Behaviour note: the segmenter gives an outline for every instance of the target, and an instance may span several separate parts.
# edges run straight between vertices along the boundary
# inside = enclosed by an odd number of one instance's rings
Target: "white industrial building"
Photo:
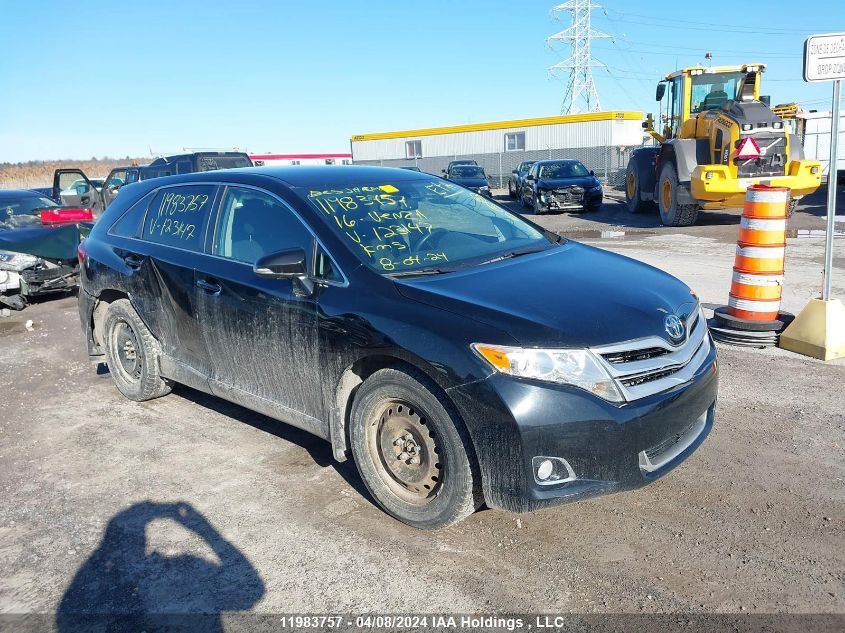
[[[577,158],[605,180],[616,180],[625,168],[629,150],[643,144],[642,113],[617,111],[547,117],[357,135],[351,138],[352,159],[355,164],[394,166],[415,166],[430,173],[439,173],[452,159],[475,159],[495,179],[504,180],[521,161],[557,158]]]
[[[804,148],[805,158],[820,161],[822,165],[822,175],[826,178],[829,172],[832,113],[828,112],[800,112],[796,113],[797,128],[796,132],[801,139]],[[845,169],[845,142],[840,138],[837,159],[837,168],[840,173]],[[841,135],[845,127],[845,112],[840,117],[839,127]]]

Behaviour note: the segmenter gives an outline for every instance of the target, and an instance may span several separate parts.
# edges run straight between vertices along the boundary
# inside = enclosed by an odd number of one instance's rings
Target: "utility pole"
[[[610,38],[610,36],[591,27],[591,10],[603,8],[589,0],[570,0],[552,7],[552,13],[556,20],[563,11],[571,14],[572,24],[566,29],[548,37],[546,41],[549,45],[555,41],[569,43],[571,50],[570,57],[550,67],[550,72],[569,71],[569,76],[560,114],[575,114],[583,111],[592,112],[600,110],[600,101],[592,76],[592,67],[605,67],[602,63],[595,61],[591,55],[591,39]]]

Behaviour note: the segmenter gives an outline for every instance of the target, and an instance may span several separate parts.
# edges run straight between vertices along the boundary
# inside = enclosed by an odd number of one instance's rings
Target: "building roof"
[[[589,113],[492,122],[441,127],[355,135],[351,137],[351,142],[401,138],[479,131],[561,124],[595,121],[620,120],[642,120],[643,116],[642,112],[618,111],[596,112]]]

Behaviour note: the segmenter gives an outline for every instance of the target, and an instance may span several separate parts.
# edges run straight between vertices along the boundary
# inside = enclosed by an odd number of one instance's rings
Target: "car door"
[[[54,171],[53,198],[66,206],[71,206],[91,208],[95,220],[102,214],[104,207],[101,195],[83,172],[78,169],[58,169]]]
[[[210,382],[213,393],[326,437],[329,429],[325,426],[317,344],[317,305],[315,296],[304,291],[297,280],[261,278],[254,273],[253,265],[261,257],[291,248],[302,248],[310,256],[313,250],[314,236],[290,206],[269,192],[251,187],[231,185],[222,192],[211,255],[204,256],[196,274],[198,318],[212,362],[213,375]]]
[[[197,319],[195,268],[198,259],[207,248],[208,232],[218,191],[217,185],[201,183],[163,187],[146,197],[149,201],[139,239],[124,242],[118,255],[122,257],[133,280],[128,288],[133,303],[160,344],[164,361],[168,366],[163,373],[198,388],[207,388],[207,379],[212,369],[201,326]]]
[[[104,210],[108,207],[117,195],[120,188],[126,183],[127,177],[127,168],[114,168],[109,174],[104,183],[101,194]]]
[[[536,180],[538,176],[538,168],[536,163],[531,166],[525,177],[523,185],[523,197],[529,205],[533,203],[536,192]]]

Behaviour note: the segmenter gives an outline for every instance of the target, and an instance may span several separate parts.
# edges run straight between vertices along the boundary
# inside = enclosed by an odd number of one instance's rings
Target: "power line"
[[[742,51],[730,51],[726,49],[720,49],[708,48],[707,51],[720,54],[743,55],[764,55],[768,58],[781,58],[786,59],[801,58],[801,55],[781,55],[758,52]],[[666,55],[666,51],[653,50],[612,48],[596,46],[595,49],[607,51],[622,50],[629,53],[633,53],[653,55]],[[686,51],[696,51],[700,53],[705,52],[704,48],[668,47],[664,48],[677,48]]]
[[[718,31],[722,32],[779,34],[800,33],[812,33],[818,30],[825,30],[825,28],[814,29],[800,28],[802,29],[766,28],[757,26],[726,28],[717,28],[710,22],[695,21],[672,18],[664,18],[656,16],[619,11],[611,8],[605,8],[605,16],[609,18],[606,12],[611,11],[625,18],[626,22],[656,26],[664,26],[661,24],[657,24],[630,20],[629,16],[636,17],[672,25],[679,23],[695,25],[699,25],[706,28],[692,30]]]

